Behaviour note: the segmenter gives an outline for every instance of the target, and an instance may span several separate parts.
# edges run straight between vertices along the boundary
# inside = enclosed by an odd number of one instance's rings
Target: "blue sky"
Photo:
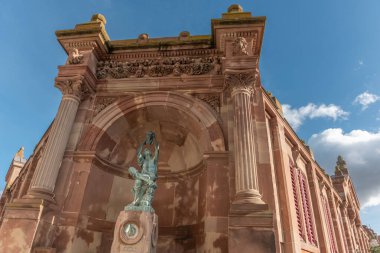
[[[380,2],[376,0],[360,1],[353,0],[289,1],[246,0],[237,2],[254,15],[267,17],[260,67],[263,85],[276,96],[284,106],[285,114],[288,120],[296,129],[299,136],[310,144],[318,161],[330,174],[333,170],[336,156],[341,153],[347,162],[362,205],[362,221],[380,232],[380,167],[380,16]],[[37,1],[0,0],[0,29],[2,54],[0,60],[0,166],[0,178],[4,178],[11,159],[20,146],[25,146],[26,155],[30,154],[56,113],[61,95],[54,85],[58,65],[64,64],[66,56],[55,37],[54,30],[74,28],[75,24],[89,21],[93,13],[102,13],[107,19],[106,27],[111,39],[135,38],[142,33],[147,33],[152,37],[175,36],[186,29],[192,34],[210,34],[210,19],[219,17],[234,1],[213,0],[151,1],[82,0],[58,1],[41,0]],[[0,189],[5,185],[1,179]]]

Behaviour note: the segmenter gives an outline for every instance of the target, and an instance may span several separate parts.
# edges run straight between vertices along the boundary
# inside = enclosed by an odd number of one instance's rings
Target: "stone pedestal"
[[[264,253],[271,253],[276,252],[275,239],[273,228],[273,215],[271,211],[267,211],[255,212],[244,216],[240,215],[230,215],[229,220],[229,233],[228,231],[229,243],[228,245],[229,249],[228,253],[249,253],[253,252]]]
[[[158,234],[158,217],[155,213],[140,211],[121,211],[116,222],[114,234],[114,238],[111,250],[111,253],[127,253],[131,252],[136,253],[155,253],[156,249]]]
[[[42,248],[38,246],[42,245],[51,246],[54,237],[56,232],[54,209],[55,208],[50,202],[36,199],[22,199],[13,203],[8,203],[5,209],[2,223],[0,227],[0,252],[13,253],[55,253],[54,249],[49,248],[50,251],[46,251],[47,248]]]

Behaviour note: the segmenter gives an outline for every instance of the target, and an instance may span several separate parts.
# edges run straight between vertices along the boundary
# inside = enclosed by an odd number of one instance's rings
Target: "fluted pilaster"
[[[229,72],[227,71],[225,75],[225,88],[229,90],[231,94],[234,112],[234,148],[235,170],[235,175],[236,195],[233,204],[240,205],[249,204],[243,209],[251,210],[261,205],[266,204],[261,200],[261,196],[258,189],[258,182],[256,161],[253,122],[253,118],[251,106],[251,96],[253,93],[254,89],[253,89],[257,74],[255,71],[239,72]]]
[[[63,78],[57,78],[55,85],[62,91],[63,95],[58,111],[51,128],[45,150],[37,167],[30,185],[29,195],[49,198],[53,197],[53,193],[60,166],[64,155],[65,150],[80,102],[84,95],[88,94],[88,90],[83,83],[83,76],[75,76],[77,77]]]

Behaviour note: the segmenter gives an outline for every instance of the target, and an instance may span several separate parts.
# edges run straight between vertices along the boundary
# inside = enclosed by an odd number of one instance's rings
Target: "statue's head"
[[[150,145],[152,144],[155,137],[155,133],[151,131],[148,131],[146,134],[146,143]]]

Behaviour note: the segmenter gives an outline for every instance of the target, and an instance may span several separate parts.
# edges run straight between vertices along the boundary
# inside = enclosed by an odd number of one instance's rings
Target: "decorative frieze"
[[[180,57],[171,57],[173,58],[144,59],[120,62],[116,61],[102,61],[98,62],[96,74],[98,79],[113,78],[117,79],[134,77],[137,78],[141,78],[146,76],[151,77],[176,76],[187,75],[219,74],[221,74],[220,57],[204,57],[200,58]]]

